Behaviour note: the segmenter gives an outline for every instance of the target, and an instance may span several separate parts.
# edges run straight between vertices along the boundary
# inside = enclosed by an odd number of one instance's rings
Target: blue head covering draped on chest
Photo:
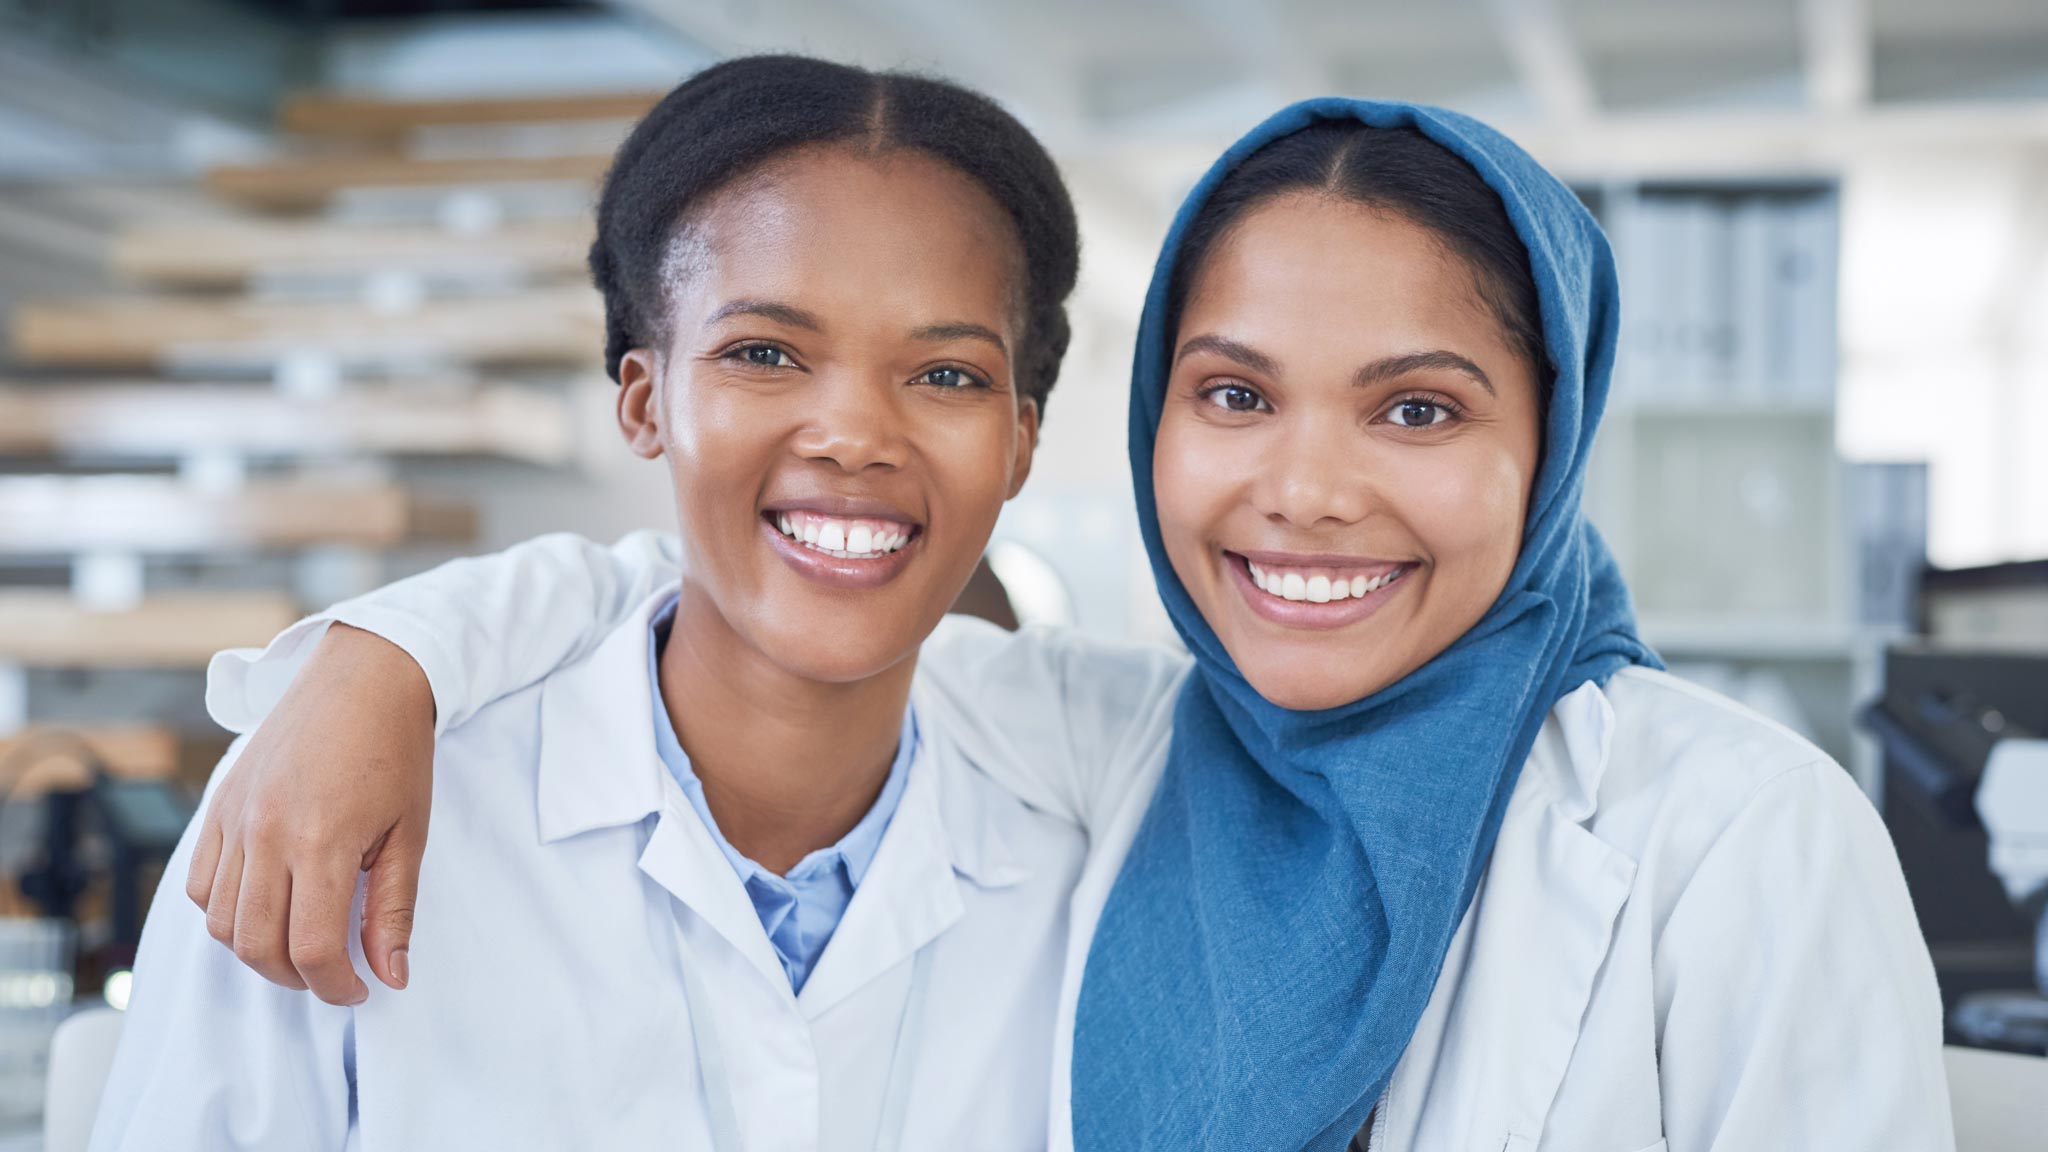
[[[1072,1072],[1074,1133],[1082,1150],[1339,1150],[1369,1115],[1405,1048],[1485,867],[1521,767],[1552,704],[1580,684],[1656,658],[1636,636],[1628,597],[1612,558],[1580,513],[1585,464],[1615,359],[1618,295],[1609,243],[1573,193],[1509,140],[1470,118],[1425,106],[1328,98],[1293,104],[1254,129],[1218,160],[1184,202],[1156,265],[1138,338],[1130,410],[1131,459],[1145,544],[1168,612],[1198,665],[1179,698],[1168,766],[1095,932],[1080,997]],[[1553,378],[1542,457],[1518,561],[1499,600],[1467,634],[1423,667],[1370,697],[1322,712],[1290,712],[1263,699],[1241,675],[1173,572],[1161,542],[1153,495],[1153,448],[1173,353],[1167,291],[1186,229],[1222,179],[1263,145],[1325,119],[1416,130],[1470,164],[1500,197],[1530,259]]]

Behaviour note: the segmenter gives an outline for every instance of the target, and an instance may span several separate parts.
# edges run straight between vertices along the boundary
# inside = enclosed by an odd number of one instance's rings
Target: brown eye
[[[740,346],[727,354],[729,358],[736,358],[752,366],[768,368],[787,368],[796,366],[792,358],[780,349],[772,345],[762,344]]]
[[[1449,408],[1436,402],[1420,399],[1403,400],[1393,408],[1390,414],[1391,421],[1400,426],[1417,428],[1433,426],[1450,420],[1454,415]]]
[[[1266,408],[1264,400],[1253,390],[1243,385],[1227,384],[1212,389],[1204,395],[1209,402],[1223,409],[1234,412],[1255,412]]]
[[[951,366],[942,366],[931,369],[920,376],[919,380],[941,389],[952,390],[991,387],[987,382],[962,368]]]

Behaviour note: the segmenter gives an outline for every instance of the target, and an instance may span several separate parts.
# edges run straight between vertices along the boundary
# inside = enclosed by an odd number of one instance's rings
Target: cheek
[[[716,467],[722,458],[733,455],[747,437],[749,421],[758,422],[761,414],[731,390],[680,373],[671,379],[659,399],[663,451],[677,458],[677,464],[692,467]]]
[[[1017,434],[1015,420],[991,407],[991,411],[964,419],[965,414],[949,413],[923,423],[913,440],[914,449],[934,474],[933,499],[954,514],[992,523],[1007,496],[1015,468]]]
[[[1397,483],[1389,488],[1390,498],[1400,504],[1403,518],[1436,563],[1437,577],[1461,585],[1490,584],[1489,599],[1504,584],[1520,548],[1529,481],[1519,454],[1500,445],[1476,443],[1417,453],[1403,463]]]
[[[1185,563],[1193,560],[1202,543],[1233,508],[1237,480],[1249,474],[1250,462],[1233,459],[1245,436],[1234,437],[1170,410],[1164,415],[1155,441],[1153,469],[1156,514],[1164,543],[1184,583],[1194,583]]]
[[[707,558],[730,550],[715,546],[731,530],[753,531],[752,502],[767,474],[767,464],[779,449],[789,429],[787,416],[778,406],[728,388],[679,375],[661,395],[659,438],[671,478],[679,519],[685,530],[685,546]]]

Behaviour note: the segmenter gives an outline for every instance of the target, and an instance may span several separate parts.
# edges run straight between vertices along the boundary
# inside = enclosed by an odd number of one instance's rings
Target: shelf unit
[[[1875,752],[1854,730],[1853,708],[1876,691],[1880,647],[1897,628],[1862,600],[1853,477],[1835,449],[1837,244],[1839,200],[1835,185],[1820,181],[1612,182],[1580,190],[1613,242],[1622,285],[1622,336],[1614,387],[1589,472],[1587,508],[1627,575],[1644,635],[1677,670],[1800,730],[1850,769],[1873,797],[1878,785]]]

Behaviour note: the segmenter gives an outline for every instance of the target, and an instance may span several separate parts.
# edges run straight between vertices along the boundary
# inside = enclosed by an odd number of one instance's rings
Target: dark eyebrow
[[[1277,375],[1278,363],[1271,357],[1243,343],[1216,334],[1205,334],[1193,337],[1182,343],[1175,357],[1176,362],[1195,352],[1209,352],[1223,357],[1263,375]]]
[[[1497,395],[1496,389],[1482,369],[1466,357],[1445,349],[1387,357],[1370,363],[1358,370],[1353,379],[1354,387],[1369,387],[1416,372],[1431,371],[1454,371],[1470,377],[1491,395]]]
[[[963,339],[979,340],[993,345],[1006,359],[1009,353],[1003,337],[995,331],[982,325],[969,322],[952,322],[924,326],[912,333],[912,338],[922,342],[942,342]]]
[[[824,328],[817,316],[805,310],[775,301],[744,298],[727,302],[714,311],[704,322],[707,327],[737,315],[752,315],[789,326],[816,332]]]

